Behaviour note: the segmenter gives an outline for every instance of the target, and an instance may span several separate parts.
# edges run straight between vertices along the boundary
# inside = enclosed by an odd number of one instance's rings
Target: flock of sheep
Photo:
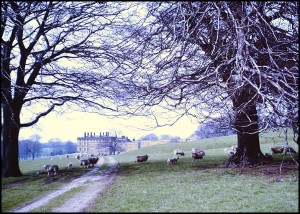
[[[82,167],[88,167],[86,168],[92,167],[97,163],[99,159],[98,154],[96,157],[93,155],[90,157],[86,159],[81,159],[82,156],[83,158],[83,154],[78,154],[74,157],[79,160],[79,165]],[[292,147],[286,146],[279,146],[275,147],[271,147],[271,154],[266,153],[266,156],[272,157],[274,153],[275,154],[280,154],[289,152],[290,153],[296,153],[296,152]],[[168,158],[167,160],[167,164],[177,164],[178,159],[179,161],[179,156],[184,156],[185,154],[184,150],[179,149],[175,149],[173,153],[174,153],[174,157]],[[206,155],[203,149],[199,148],[192,148],[192,161],[199,159],[204,159],[202,158]],[[58,174],[59,168],[57,165],[50,165],[46,164],[42,167],[47,170],[48,176],[54,175],[54,176]],[[234,145],[229,148],[224,148],[224,152],[230,156],[235,154],[237,151],[237,145]],[[135,161],[136,163],[141,162],[146,162],[149,157],[146,153],[146,155],[142,155],[136,156],[136,160]],[[71,162],[67,166],[68,169],[72,169],[73,166]],[[69,155],[66,155],[66,158],[69,158]],[[50,159],[53,160],[53,158]],[[36,173],[39,174],[39,172]]]
[[[274,153],[275,154],[280,154],[289,152],[290,153],[295,153],[296,155],[296,151],[291,147],[287,146],[280,146],[278,147],[272,147],[271,150],[271,154],[266,153],[266,156],[272,157]],[[184,156],[185,154],[183,150],[179,149],[175,149],[174,152],[174,157],[168,158],[167,160],[167,164],[176,164],[179,159],[179,156]],[[203,159],[203,158],[205,155],[205,153],[203,149],[199,148],[192,148],[192,161],[196,160],[197,159]],[[237,151],[238,147],[237,145],[234,145],[229,148],[225,148],[224,151],[224,152],[230,156],[234,155]],[[136,160],[135,161],[136,163],[141,162],[145,162],[148,160],[149,156],[147,154],[145,155],[136,156]]]
[[[286,146],[275,146],[277,147],[273,147],[270,149],[270,153],[268,153],[264,154],[268,157],[273,157],[273,154],[281,154],[292,153],[296,154],[296,152],[292,147]],[[237,145],[234,145],[229,148],[225,148],[224,151],[224,152],[230,156],[235,154],[237,151],[237,147],[238,149]]]
[[[179,149],[175,149],[174,152],[174,157],[168,158],[167,160],[167,164],[176,164],[179,159],[179,156],[184,156],[185,154],[183,150]],[[205,155],[205,153],[203,149],[199,148],[192,148],[192,161],[199,159],[203,159],[203,158]],[[136,160],[135,161],[136,163],[141,162],[146,162],[148,160],[149,156],[146,154],[147,155],[142,155],[136,156]]]
[[[81,159],[83,156],[83,154],[77,154],[73,157],[76,158],[79,162],[80,167],[85,167],[87,168],[92,167],[97,163],[99,159],[98,154],[96,157],[93,155],[92,155],[86,159]],[[48,174],[48,176],[54,176],[58,174],[59,170],[59,169],[58,165],[54,165],[44,164],[43,167],[47,172]],[[73,165],[72,163],[68,163],[67,167],[69,170],[72,169]],[[66,158],[68,158],[71,156],[67,155],[66,154]],[[41,172],[37,172],[36,175],[39,175],[40,173]],[[53,160],[53,158],[50,158],[50,160]],[[62,158],[61,156],[60,159]]]

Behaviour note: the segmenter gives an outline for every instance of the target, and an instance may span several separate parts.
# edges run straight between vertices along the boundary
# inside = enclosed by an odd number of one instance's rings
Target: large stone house
[[[82,153],[86,153],[90,155],[92,154],[95,155],[105,155],[103,154],[110,155],[116,153],[122,150],[124,150],[125,146],[124,144],[131,141],[127,137],[123,136],[119,137],[115,136],[109,136],[109,132],[103,133],[105,132],[99,134],[98,136],[91,132],[85,132],[83,137],[78,137],[77,140],[77,152]]]

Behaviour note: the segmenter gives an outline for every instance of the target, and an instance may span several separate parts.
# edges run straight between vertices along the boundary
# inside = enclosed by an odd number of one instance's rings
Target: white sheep
[[[237,150],[237,145],[233,145],[233,147],[232,145],[230,149],[226,148],[225,147],[224,152],[230,156],[235,154]]]
[[[59,168],[58,167],[57,165],[49,165],[45,164],[44,166],[43,164],[43,168],[47,170],[48,174],[48,176],[51,174],[57,175],[58,173]]]
[[[184,156],[185,154],[183,150],[179,149],[175,149],[174,152],[174,158],[177,154],[178,155]]]

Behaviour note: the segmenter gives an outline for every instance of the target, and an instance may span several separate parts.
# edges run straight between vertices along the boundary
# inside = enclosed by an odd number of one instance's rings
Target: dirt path
[[[50,212],[85,212],[90,206],[100,193],[104,192],[113,182],[115,177],[115,172],[118,168],[118,162],[111,156],[107,156],[105,157],[100,157],[99,161],[92,170],[86,173],[82,176],[63,186],[58,190],[54,191],[34,202],[26,205],[20,208],[15,209],[9,212],[29,212],[35,209],[40,209],[52,200],[74,188],[79,187],[86,187],[83,191],[79,192],[66,200],[61,206],[53,208]],[[106,158],[109,165],[103,170],[101,170],[101,173],[97,172],[100,166],[104,164]]]

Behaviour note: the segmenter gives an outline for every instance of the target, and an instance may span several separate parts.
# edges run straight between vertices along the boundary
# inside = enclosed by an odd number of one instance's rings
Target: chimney
[[[90,132],[90,137],[92,137],[92,132]]]
[[[101,131],[100,133],[100,138],[101,136]]]
[[[84,132],[84,137],[86,137],[86,132]]]
[[[109,136],[109,132],[106,132],[106,136]]]

